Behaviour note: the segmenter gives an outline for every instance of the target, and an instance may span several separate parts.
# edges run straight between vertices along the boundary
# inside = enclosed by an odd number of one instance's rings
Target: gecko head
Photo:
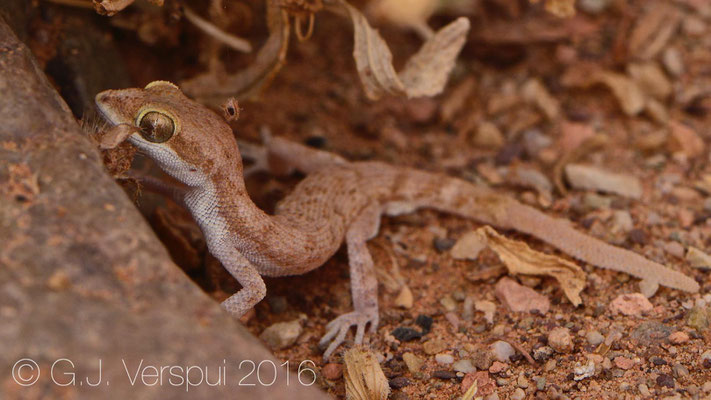
[[[96,95],[95,101],[101,114],[113,125],[127,124],[137,128],[128,137],[129,141],[152,159],[167,173],[187,185],[195,187],[205,185],[209,177],[222,171],[242,168],[237,144],[230,127],[222,118],[209,109],[185,96],[177,86],[167,81],[156,81],[149,84],[144,89],[136,88],[103,91]]]

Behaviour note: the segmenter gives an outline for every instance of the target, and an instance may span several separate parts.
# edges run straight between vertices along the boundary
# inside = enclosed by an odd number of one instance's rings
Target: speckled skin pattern
[[[184,96],[176,86],[159,80],[142,89],[109,90],[98,94],[95,101],[104,117],[115,126],[123,124],[137,126],[139,117],[147,111],[159,111],[174,121],[176,131],[170,139],[162,143],[149,142],[137,131],[127,139],[155,161],[164,171],[184,184],[181,200],[191,212],[204,233],[209,250],[244,287],[222,303],[224,308],[239,317],[265,297],[266,288],[260,275],[277,276],[301,274],[319,267],[335,253],[343,242],[347,245],[354,311],[343,315],[328,324],[321,344],[330,343],[325,353],[326,358],[343,342],[350,327],[356,326],[355,343],[361,343],[367,324],[374,331],[378,323],[377,281],[366,242],[377,234],[381,215],[406,213],[425,207],[452,213],[505,229],[513,229],[532,235],[574,257],[597,266],[623,272],[673,288],[694,292],[700,288],[693,279],[634,253],[608,244],[577,231],[568,222],[550,217],[533,208],[461,179],[375,162],[349,162],[339,156],[278,138],[267,138],[265,145],[269,165],[280,170],[298,169],[308,175],[277,207],[275,215],[267,215],[251,201],[245,189],[240,151],[230,126],[215,113]]]

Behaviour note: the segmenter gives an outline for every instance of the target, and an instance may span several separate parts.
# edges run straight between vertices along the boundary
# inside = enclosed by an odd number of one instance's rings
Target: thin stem
[[[202,31],[235,50],[247,53],[252,52],[252,45],[246,40],[223,31],[213,24],[199,16],[185,5],[184,10],[184,14],[188,21],[189,21]]]

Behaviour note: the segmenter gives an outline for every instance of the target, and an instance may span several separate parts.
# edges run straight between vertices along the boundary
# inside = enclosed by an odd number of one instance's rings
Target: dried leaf
[[[511,274],[545,275],[555,278],[561,286],[568,299],[576,306],[582,303],[580,293],[585,286],[585,275],[581,268],[573,263],[556,256],[546,254],[533,250],[524,242],[509,239],[501,235],[489,226],[484,226],[473,232],[480,235],[480,241],[487,243],[490,248],[496,252]]]
[[[473,383],[465,393],[462,397],[462,400],[473,400],[478,391],[478,382],[475,380]]]
[[[375,355],[369,349],[362,347],[357,347],[349,350],[344,354],[345,369],[344,374],[346,393],[346,399],[351,400],[386,400],[390,391],[388,382],[379,364]]]
[[[649,60],[655,57],[665,46],[676,30],[681,19],[681,16],[677,8],[665,3],[661,3],[653,7],[648,7],[645,15],[638,19],[636,24],[629,37],[628,44],[629,53],[635,57],[644,60]]]
[[[603,83],[609,87],[619,102],[622,109],[627,115],[632,116],[639,114],[644,109],[645,103],[645,95],[636,83],[627,76],[608,71],[603,71],[598,74],[597,79],[599,82]]]
[[[560,105],[557,99],[550,94],[545,86],[540,79],[531,78],[522,85],[521,90],[521,96],[528,102],[534,104],[544,113],[549,120],[556,120],[560,112]]]
[[[94,0],[94,7],[97,13],[103,15],[112,16],[130,5],[135,1],[133,0]]]
[[[440,93],[446,84],[449,74],[454,67],[456,59],[464,44],[471,24],[467,18],[460,17],[436,33],[431,39],[427,40],[420,50],[408,61],[400,75],[401,80],[405,86],[408,97],[434,96]]]
[[[392,55],[386,43],[376,30],[372,28],[361,12],[343,0],[339,2],[348,12],[354,27],[354,56],[358,73],[367,96],[374,100],[380,98],[383,94],[402,95],[409,97],[434,96],[443,90],[450,72],[454,66],[456,58],[464,44],[470,25],[467,18],[461,17],[444,27],[424,43],[422,47],[407,63],[402,72],[398,75],[392,64]]]
[[[131,125],[127,124],[120,124],[112,127],[107,130],[98,138],[99,143],[99,148],[103,150],[113,149],[117,147],[127,139],[132,133],[136,132],[137,128]]]
[[[414,29],[423,37],[427,38],[433,34],[432,30],[428,27],[426,22],[429,18],[437,9],[440,4],[439,0],[377,0],[368,5],[368,14],[377,18],[385,20],[397,26]]]
[[[679,151],[691,159],[702,155],[705,153],[705,145],[704,140],[700,137],[696,131],[687,125],[676,121],[670,121],[669,126],[671,134],[669,144],[672,150]]]
[[[212,70],[184,81],[180,83],[181,89],[187,94],[195,98],[218,105],[228,97],[247,98],[257,95],[268,85],[283,65],[287,53],[290,27],[287,14],[279,7],[280,0],[267,0],[267,23],[270,34],[267,40],[256,55],[255,61],[246,68],[232,75],[227,75],[223,69]]]

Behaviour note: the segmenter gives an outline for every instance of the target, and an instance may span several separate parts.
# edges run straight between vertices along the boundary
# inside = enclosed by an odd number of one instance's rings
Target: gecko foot
[[[319,342],[319,345],[322,346],[330,342],[324,354],[324,360],[327,360],[340,344],[342,344],[348,331],[351,326],[356,326],[355,344],[362,344],[366,326],[370,322],[370,332],[375,333],[379,320],[378,311],[377,307],[374,308],[369,308],[363,311],[355,311],[341,315],[330,322],[326,326],[326,333]]]

